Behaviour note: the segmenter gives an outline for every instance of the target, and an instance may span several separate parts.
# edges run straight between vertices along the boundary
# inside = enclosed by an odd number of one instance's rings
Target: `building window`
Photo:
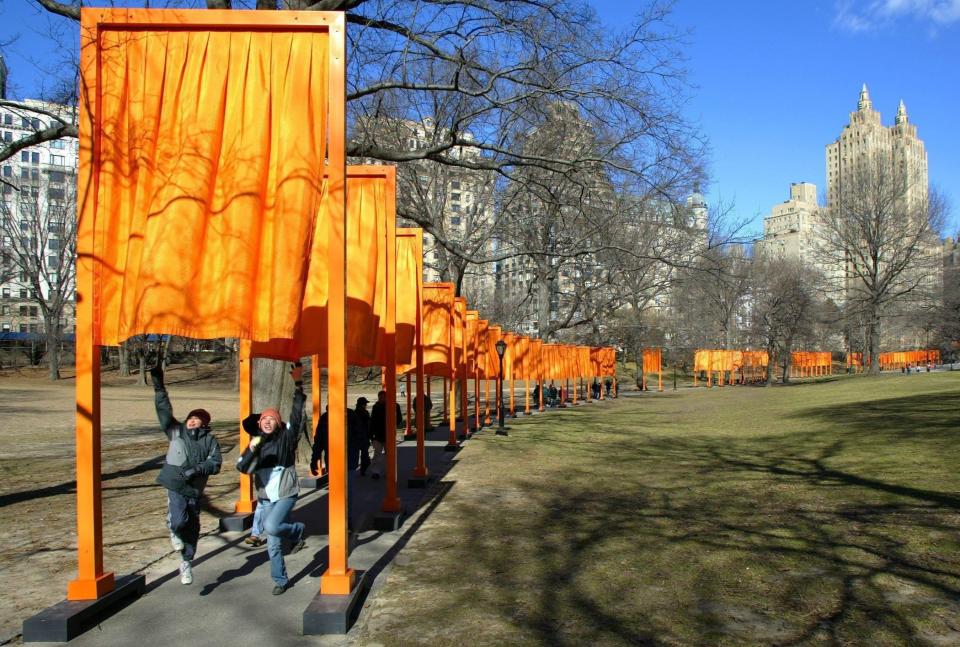
[[[13,170],[11,166],[7,165],[3,166],[3,176],[9,178],[13,177]]]
[[[11,324],[7,322],[8,323],[4,323],[0,324],[0,332],[11,332]]]
[[[19,327],[19,332],[24,333],[28,332],[28,328],[26,324],[20,324]]]
[[[13,140],[12,132],[6,130],[3,134],[3,138],[4,142],[12,142]]]
[[[19,298],[24,299],[28,298],[28,292],[26,288],[20,288],[19,291]]]
[[[459,201],[461,196],[460,197],[460,193],[452,193],[451,196],[451,200],[455,201]]]
[[[458,216],[451,216],[450,221],[451,225],[460,225],[462,219]]]
[[[49,255],[47,261],[48,268],[55,269],[59,267],[59,260],[58,256],[54,255]]]
[[[50,146],[55,149],[64,149],[66,148],[66,144],[67,143],[62,140],[54,140],[50,142]]]
[[[2,289],[2,297],[5,298],[10,298],[11,296],[11,289],[7,287],[3,288]]]
[[[3,123],[4,125],[11,126],[13,123],[13,117],[11,114],[7,113],[8,114],[4,114]]]
[[[31,155],[31,164],[35,164],[35,165],[40,163],[40,156],[39,152],[32,152]]]
[[[30,159],[30,153],[29,151],[23,150],[24,151],[21,151],[20,159],[21,157],[21,162],[29,163]]]
[[[65,160],[64,156],[60,155],[50,155],[50,164],[57,166],[65,166]]]
[[[451,210],[454,212],[459,212],[460,210],[460,205],[458,204],[452,204],[451,206]]]
[[[460,188],[460,182],[458,181],[452,181],[451,184],[451,188],[457,190],[461,189]]]
[[[66,174],[62,171],[49,171],[48,176],[49,182],[55,184],[59,184],[65,182]]]
[[[24,128],[29,128],[30,126],[30,119],[27,117],[21,117],[21,126]]]
[[[21,305],[19,308],[19,313],[21,317],[24,317],[28,315],[29,311],[29,307],[25,305]]]

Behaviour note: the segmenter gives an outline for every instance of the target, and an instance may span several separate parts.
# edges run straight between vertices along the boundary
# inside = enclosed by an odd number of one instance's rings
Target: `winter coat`
[[[222,459],[219,443],[206,427],[190,429],[174,418],[172,407],[166,390],[162,384],[155,384],[155,405],[161,428],[170,442],[166,458],[156,482],[170,490],[190,498],[199,498],[203,492],[209,476],[220,471]],[[184,471],[192,467],[196,468],[196,473],[189,479],[185,478]]]
[[[294,391],[292,407],[289,422],[281,424],[272,434],[263,434],[259,428],[260,413],[252,414],[243,420],[242,429],[252,437],[259,436],[263,439],[253,451],[248,446],[238,459],[237,468],[241,472],[253,474],[258,498],[268,499],[266,488],[275,467],[283,468],[280,474],[279,499],[298,495],[299,489],[299,481],[296,471],[296,454],[304,418],[304,407],[306,398],[302,387],[298,386]]]
[[[370,435],[372,439],[385,445],[387,436],[385,405],[378,401],[373,406],[371,414],[370,427]],[[400,405],[395,403],[396,411],[396,427],[398,428],[404,424],[403,416],[402,415]],[[392,430],[395,434],[396,429]]]

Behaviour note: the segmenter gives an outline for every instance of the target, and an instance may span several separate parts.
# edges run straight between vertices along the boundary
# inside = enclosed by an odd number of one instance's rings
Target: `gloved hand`
[[[249,447],[251,451],[255,450],[258,447],[262,440],[261,436],[257,435],[252,437],[249,443]]]
[[[164,389],[164,373],[162,363],[161,361],[155,364],[150,370],[151,378],[155,389]]]
[[[319,475],[319,471],[318,471],[316,462],[312,462],[310,466],[310,472],[312,476],[316,477]]]
[[[196,475],[200,473],[200,469],[196,466],[193,466],[183,470],[183,475],[186,480],[190,480],[192,478]]]

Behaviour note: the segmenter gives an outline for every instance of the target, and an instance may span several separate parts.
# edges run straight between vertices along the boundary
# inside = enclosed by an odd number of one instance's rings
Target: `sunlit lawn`
[[[394,566],[382,576],[358,629],[360,641],[386,644],[539,645],[658,644],[675,645],[812,644],[835,645],[960,644],[960,414],[959,372],[852,379],[774,388],[741,387],[647,395],[574,408],[515,422],[507,438],[483,431],[461,451],[441,503],[408,542]]]

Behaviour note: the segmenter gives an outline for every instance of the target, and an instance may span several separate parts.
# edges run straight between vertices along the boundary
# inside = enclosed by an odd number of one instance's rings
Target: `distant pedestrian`
[[[367,409],[368,399],[362,396],[357,399],[354,411],[359,436],[358,441],[360,448],[360,456],[359,469],[361,477],[365,475],[371,463],[369,451],[371,440],[371,418],[370,413]]]
[[[379,479],[383,468],[386,442],[396,442],[396,428],[403,425],[403,418],[399,404],[394,401],[395,411],[395,429],[387,430],[386,409],[388,405],[386,398],[386,391],[382,390],[378,392],[378,401],[374,404],[371,414],[370,432],[374,451],[371,467],[373,479]]]
[[[200,500],[209,475],[219,473],[222,462],[220,446],[210,430],[211,415],[204,409],[194,409],[188,413],[185,422],[181,423],[173,415],[172,407],[164,383],[163,363],[161,358],[150,372],[155,392],[155,406],[161,428],[169,441],[169,447],[157,481],[167,489],[168,506],[167,523],[173,548],[181,553],[181,561],[179,569],[182,584],[188,585],[193,582],[192,567],[200,531]]]
[[[424,394],[424,402],[423,406],[424,412],[424,429],[426,433],[433,430],[431,418],[431,413],[433,405],[431,397],[427,394]],[[413,404],[413,409],[416,413],[419,395],[414,397]]]

